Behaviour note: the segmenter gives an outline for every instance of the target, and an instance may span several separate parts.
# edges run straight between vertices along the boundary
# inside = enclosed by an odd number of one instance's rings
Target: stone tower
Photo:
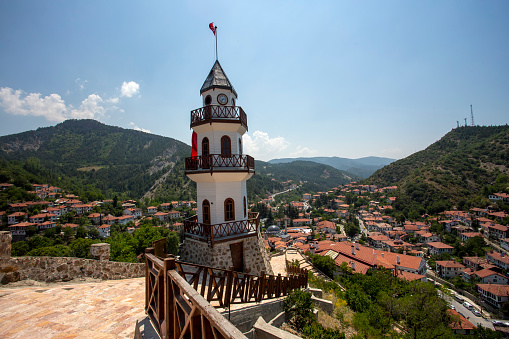
[[[248,212],[246,181],[255,173],[254,160],[250,155],[243,155],[242,136],[248,130],[247,116],[240,106],[236,106],[237,94],[217,59],[200,90],[204,107],[191,111],[191,127],[193,131],[193,152],[191,157],[185,159],[185,173],[189,178],[197,183],[197,215],[184,222],[185,238],[181,256],[182,260],[198,264],[227,269],[233,265],[236,271],[258,274],[262,271],[270,274],[272,270],[259,231],[259,214]]]

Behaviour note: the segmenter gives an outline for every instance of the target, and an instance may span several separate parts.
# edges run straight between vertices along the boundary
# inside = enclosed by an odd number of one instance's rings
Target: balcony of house
[[[205,124],[220,123],[236,123],[241,124],[248,131],[247,122],[247,116],[241,107],[237,106],[228,106],[214,105],[210,105],[191,111],[191,127],[194,127]]]
[[[232,155],[210,154],[210,155],[190,157],[185,159],[185,174],[201,173],[206,172],[206,173],[221,172],[243,172],[254,173],[255,167],[255,163],[254,158],[248,155],[240,155],[236,154]]]
[[[233,240],[257,235],[259,230],[259,213],[250,212],[247,220],[234,221],[217,224],[211,224],[199,223],[196,215],[184,221],[184,231],[186,236],[200,241],[208,242],[213,247],[214,243]]]

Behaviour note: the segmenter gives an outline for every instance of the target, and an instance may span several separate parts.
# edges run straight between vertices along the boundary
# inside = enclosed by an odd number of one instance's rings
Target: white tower
[[[254,160],[251,156],[243,154],[242,137],[247,130],[247,117],[241,107],[235,106],[237,94],[217,59],[200,90],[204,106],[191,112],[191,127],[196,134],[193,138],[193,148],[197,149],[197,153],[185,159],[185,173],[189,178],[197,183],[197,215],[185,221],[185,239],[181,257],[184,261],[226,269],[233,266],[236,271],[244,271],[257,274],[264,270],[267,274],[272,271],[259,234],[259,215],[248,212],[246,181],[254,174]]]

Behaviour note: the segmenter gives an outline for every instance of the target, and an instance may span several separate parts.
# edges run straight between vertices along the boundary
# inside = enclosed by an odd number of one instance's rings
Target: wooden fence
[[[145,253],[146,263],[146,298],[145,309],[162,338],[177,338],[185,336],[198,337],[233,338],[244,337],[241,333],[218,312],[214,307],[229,308],[231,304],[254,302],[285,296],[292,290],[307,287],[307,271],[303,270],[300,274],[293,274],[287,277],[262,274],[258,276],[234,271],[232,267],[228,270],[214,268],[177,261],[172,257],[163,259],[155,256],[153,248],[148,248]]]

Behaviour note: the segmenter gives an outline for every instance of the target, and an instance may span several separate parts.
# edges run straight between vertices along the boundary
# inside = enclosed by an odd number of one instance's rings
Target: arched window
[[[239,140],[239,154],[242,155],[243,153],[242,145],[242,141],[240,137]]]
[[[243,201],[244,213],[244,217],[248,216],[247,215],[247,201],[245,196],[244,195]]]
[[[224,157],[230,157],[232,153],[231,152],[231,139],[227,136],[223,136],[221,139],[221,155]]]
[[[225,221],[230,221],[235,220],[235,215],[234,200],[231,198],[227,198],[224,203],[225,217]]]
[[[201,163],[202,168],[210,168],[210,163],[211,161],[209,155],[210,154],[209,149],[209,139],[206,137],[202,139],[202,155],[201,160],[202,158],[202,165]]]
[[[206,106],[210,105],[212,101],[212,97],[209,95],[207,95],[205,99],[205,104]]]
[[[211,220],[210,211],[210,204],[208,200],[204,200],[202,204],[203,223],[208,224],[210,224]]]

